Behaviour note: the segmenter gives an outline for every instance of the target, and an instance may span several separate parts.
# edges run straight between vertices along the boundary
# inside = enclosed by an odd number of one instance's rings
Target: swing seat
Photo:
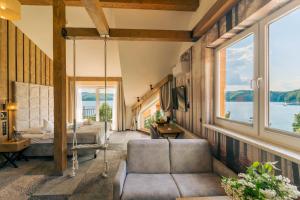
[[[80,144],[82,145],[77,145],[72,148],[72,151],[82,150],[85,149],[89,149],[102,150],[106,150],[108,146],[108,144]]]

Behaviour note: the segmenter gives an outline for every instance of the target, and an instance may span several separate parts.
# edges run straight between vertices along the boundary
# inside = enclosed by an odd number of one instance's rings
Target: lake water
[[[283,103],[273,102],[271,103],[270,104],[270,128],[273,128],[293,132],[293,128],[292,125],[294,122],[294,115],[300,113],[300,105],[286,105],[286,107]],[[246,122],[250,122],[253,115],[253,103],[249,102],[226,102],[226,111],[231,111],[231,119],[238,121]]]
[[[94,108],[92,107],[96,108],[96,101],[82,101],[82,102],[83,107]],[[114,102],[112,101],[107,101],[108,105],[111,107],[113,107]],[[100,106],[103,102],[104,104],[104,101],[100,101]]]

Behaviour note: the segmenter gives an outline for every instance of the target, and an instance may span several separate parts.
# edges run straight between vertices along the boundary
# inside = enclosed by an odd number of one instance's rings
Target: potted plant
[[[266,162],[268,163],[263,164],[259,162],[255,162],[247,169],[246,173],[240,173],[237,178],[230,178],[222,177],[222,186],[225,190],[226,194],[234,200],[291,200],[296,199],[300,197],[300,193],[297,189],[297,187],[291,184],[289,179],[280,175],[275,177],[275,170],[279,170],[275,166],[276,163]]]

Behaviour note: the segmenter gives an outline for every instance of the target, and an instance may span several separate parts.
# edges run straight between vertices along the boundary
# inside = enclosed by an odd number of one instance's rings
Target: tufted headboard
[[[49,86],[39,85],[26,83],[14,82],[14,95],[15,101],[18,105],[18,110],[16,111],[15,124],[16,130],[20,131],[24,131],[30,128],[38,128],[43,126],[43,119],[48,120],[54,123],[54,106],[53,87]]]

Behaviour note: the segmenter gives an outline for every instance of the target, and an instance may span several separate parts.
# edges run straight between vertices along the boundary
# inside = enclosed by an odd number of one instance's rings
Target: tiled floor
[[[86,200],[93,199],[108,200],[112,199],[112,181],[118,167],[120,160],[126,158],[126,149],[128,141],[134,139],[148,139],[149,136],[136,132],[118,132],[111,134],[110,141],[110,146],[107,155],[109,163],[109,178],[106,179],[102,178],[101,174],[104,170],[103,159],[103,152],[100,152],[97,159],[92,159],[92,157],[85,157],[80,159],[80,168],[77,174],[76,178],[72,178],[68,175],[72,172],[68,169],[65,176],[59,177],[51,176],[53,169],[53,160],[48,158],[31,159],[29,162],[19,161],[18,163],[20,167],[16,169],[9,166],[2,169],[0,169],[0,200],[4,200],[43,199],[82,199]],[[69,160],[69,166],[71,166],[71,162]]]

